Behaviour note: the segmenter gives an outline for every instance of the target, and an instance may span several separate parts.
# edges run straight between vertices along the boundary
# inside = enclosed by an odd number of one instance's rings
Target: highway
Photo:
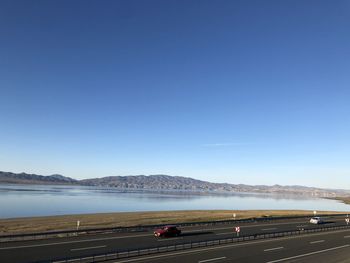
[[[154,247],[193,242],[214,239],[236,237],[233,228],[238,224],[218,224],[205,226],[187,227],[181,228],[183,232],[182,236],[171,238],[155,238],[152,231],[144,232],[102,234],[84,235],[68,238],[56,238],[43,240],[0,243],[0,255],[1,263],[23,263],[43,261],[50,261],[58,259],[89,256],[96,254]],[[287,231],[291,231],[301,229],[307,229],[321,227],[318,225],[313,225],[308,222],[308,218],[303,219],[283,220],[276,220],[264,222],[239,224],[241,230],[240,235],[249,235]],[[248,245],[236,244],[238,248],[244,250],[234,255],[226,254],[222,257],[220,253],[216,255],[216,251],[208,249],[211,253],[215,254],[212,258],[223,258],[219,260],[222,260],[243,255],[248,254],[247,260],[239,258],[239,262],[261,262],[259,261],[254,261],[255,252],[262,250],[253,248],[253,253],[249,247],[255,241],[257,246],[261,245],[270,240],[250,241]],[[267,260],[274,260],[268,255],[278,255],[279,252],[281,257],[287,255],[293,255],[291,249],[297,249],[301,243],[292,238],[287,242],[295,242],[295,246],[286,244],[287,241],[278,241],[276,245],[271,246],[272,250],[267,250],[266,256]],[[323,226],[338,226],[345,225],[344,217],[329,217]],[[336,239],[330,239],[334,241],[322,241],[313,243],[313,247],[319,246],[332,245],[337,246],[342,244],[335,242]],[[186,262],[198,262],[202,259],[197,259],[195,252],[189,259],[187,253],[180,256],[191,260]],[[301,246],[300,251],[304,253],[306,246]],[[144,262],[155,262],[156,258],[153,258]],[[350,238],[348,239],[343,237],[342,239],[350,242]],[[168,262],[175,259],[171,257]],[[177,254],[175,258],[181,257]],[[350,237],[350,233],[346,234]]]
[[[296,236],[274,239],[262,240],[231,244],[221,246],[196,249],[188,251],[181,251],[163,254],[146,256],[140,258],[121,260],[109,261],[115,263],[130,263],[134,262],[143,263],[157,263],[164,262],[171,263],[182,262],[207,263],[211,262],[214,263],[235,262],[246,263],[257,262],[272,263],[289,262],[328,263],[350,263],[350,230],[341,230],[343,231],[326,232],[301,236]]]

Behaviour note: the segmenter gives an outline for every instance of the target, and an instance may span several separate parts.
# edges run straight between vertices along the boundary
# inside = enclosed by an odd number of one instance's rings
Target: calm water
[[[268,195],[254,194],[208,195],[154,192],[128,192],[107,188],[101,188],[74,186],[64,186],[0,185],[0,218],[54,215],[87,213],[133,211],[183,210],[204,209],[233,209],[237,210],[254,209],[291,209],[346,211],[350,211],[350,206],[331,200],[300,197],[294,196]]]

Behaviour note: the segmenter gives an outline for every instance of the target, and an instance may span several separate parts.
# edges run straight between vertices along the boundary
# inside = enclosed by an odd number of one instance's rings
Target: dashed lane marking
[[[274,247],[276,248],[265,249],[264,252],[267,252],[277,250],[283,249],[285,247]]]

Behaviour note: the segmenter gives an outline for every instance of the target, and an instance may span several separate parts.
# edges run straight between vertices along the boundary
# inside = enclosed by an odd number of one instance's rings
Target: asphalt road
[[[169,245],[201,241],[206,240],[222,238],[222,239],[236,236],[232,229],[237,225],[218,224],[213,226],[187,227],[182,229],[183,233],[180,237],[172,238],[155,238],[152,231],[146,232],[122,233],[106,234],[86,235],[68,238],[59,238],[43,240],[19,242],[0,243],[0,263],[14,263],[46,261],[66,258],[90,256],[96,254],[146,248]],[[293,220],[280,220],[256,223],[247,223],[239,225],[241,229],[240,235],[249,235],[297,230],[302,228],[306,229],[315,228],[321,226],[309,224],[308,219],[295,219]],[[324,226],[336,226],[345,225],[344,217],[328,217]],[[249,249],[243,253],[253,256]],[[258,261],[237,261],[240,262],[260,262]],[[320,246],[325,242],[320,242],[318,245]],[[192,263],[198,261],[188,261]]]
[[[158,263],[162,262],[173,263],[181,262],[186,263],[224,263],[231,262],[250,263],[254,262],[273,263],[290,262],[306,263],[350,263],[350,230],[340,230],[332,232],[325,232],[307,235],[286,237],[277,239],[260,240],[241,243],[228,244],[221,246],[196,249],[184,251],[180,251],[164,254],[146,256],[139,258],[111,261],[111,263],[131,263],[135,262],[142,263]]]

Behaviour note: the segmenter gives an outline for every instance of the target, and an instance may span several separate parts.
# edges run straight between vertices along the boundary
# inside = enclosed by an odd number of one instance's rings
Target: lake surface
[[[223,209],[235,210],[264,209],[312,210],[350,211],[350,206],[337,201],[331,200],[293,196],[241,193],[229,194],[205,194],[183,193],[157,192],[126,191],[110,188],[106,188],[75,186],[22,185],[9,185],[0,185],[0,218],[4,218],[71,214],[92,213],[138,211],[186,210],[198,210],[202,209],[206,210]]]

